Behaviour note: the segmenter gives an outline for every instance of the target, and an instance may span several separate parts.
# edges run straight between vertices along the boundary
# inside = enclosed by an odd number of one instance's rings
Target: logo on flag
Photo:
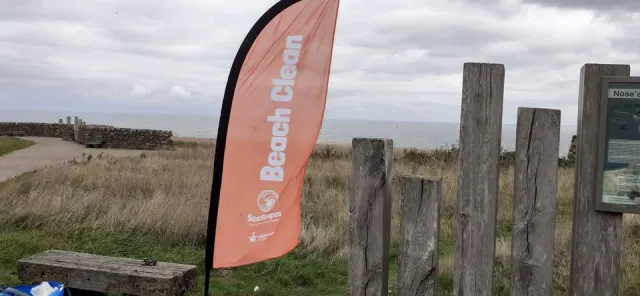
[[[275,231],[272,232],[258,235],[257,235],[254,231],[250,237],[249,235],[249,242],[252,243],[264,241],[266,240],[274,234],[275,234]]]
[[[270,190],[264,190],[258,195],[257,202],[259,209],[264,212],[267,213],[274,209],[276,205],[279,198],[279,196],[277,192]]]

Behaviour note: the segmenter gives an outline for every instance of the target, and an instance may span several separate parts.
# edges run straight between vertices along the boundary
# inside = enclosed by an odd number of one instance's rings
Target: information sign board
[[[598,177],[595,206],[596,211],[628,213],[640,213],[640,77],[602,77],[602,93],[600,113],[600,126],[599,141]]]

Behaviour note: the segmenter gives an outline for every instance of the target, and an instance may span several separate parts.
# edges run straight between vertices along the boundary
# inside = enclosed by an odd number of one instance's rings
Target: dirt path
[[[58,138],[30,137],[22,138],[28,140],[37,143],[27,148],[12,152],[0,157],[0,183],[13,177],[36,169],[40,169],[48,166],[63,163],[73,159],[81,160],[83,152],[95,156],[101,152],[105,155],[121,156],[138,155],[143,151],[135,150],[97,149],[86,148],[73,142],[65,141]]]

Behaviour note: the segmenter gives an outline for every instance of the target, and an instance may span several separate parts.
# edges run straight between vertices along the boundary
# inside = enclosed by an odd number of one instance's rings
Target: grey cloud
[[[385,50],[394,49],[421,48],[429,50],[430,54],[436,57],[449,57],[459,54],[468,52],[484,45],[509,39],[509,35],[504,28],[491,23],[475,24],[473,20],[480,20],[480,16],[476,16],[471,20],[466,21],[464,16],[454,14],[446,15],[425,11],[421,13],[414,13],[410,16],[395,15],[388,17],[379,17],[377,23],[366,31],[368,34],[355,35],[350,41],[353,45]],[[406,13],[411,12],[406,9]]]
[[[640,53],[640,36],[636,33],[638,30],[638,24],[640,24],[640,13],[630,16],[624,19],[615,19],[619,27],[619,34],[610,40],[612,47],[637,55]]]
[[[522,0],[526,3],[539,4],[562,8],[567,8],[590,9],[600,11],[626,11],[631,10],[636,11],[640,11],[640,2],[636,0]]]
[[[521,9],[521,4],[532,4],[555,8],[566,9],[580,9],[591,10],[597,13],[624,13],[634,11],[640,11],[640,2],[633,0],[523,0],[519,1],[499,0],[449,0],[453,3],[463,3],[475,7],[490,7],[492,13],[506,17],[513,16],[514,12]]]

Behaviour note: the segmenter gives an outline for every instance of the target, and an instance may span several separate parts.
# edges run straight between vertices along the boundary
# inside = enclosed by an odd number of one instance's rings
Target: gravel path
[[[27,148],[15,151],[0,157],[0,183],[13,177],[36,169],[40,169],[49,166],[63,163],[73,159],[81,160],[83,152],[87,154],[92,154],[95,156],[101,152],[105,155],[121,156],[138,155],[144,151],[136,150],[102,149],[83,148],[84,146],[57,138],[33,137],[23,137],[23,139],[29,140],[37,143]]]

